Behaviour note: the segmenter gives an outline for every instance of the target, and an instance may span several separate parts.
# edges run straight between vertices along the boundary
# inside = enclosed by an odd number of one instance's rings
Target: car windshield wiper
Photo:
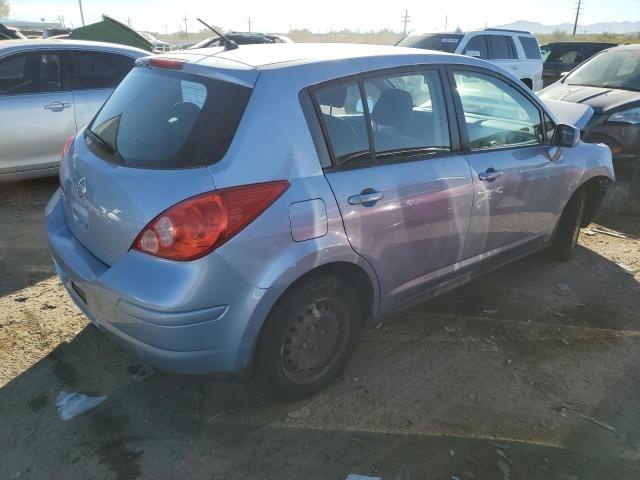
[[[101,146],[103,150],[105,150],[108,154],[112,155],[116,154],[116,150],[114,146],[105,140],[89,128],[87,128],[86,131],[97,144]]]

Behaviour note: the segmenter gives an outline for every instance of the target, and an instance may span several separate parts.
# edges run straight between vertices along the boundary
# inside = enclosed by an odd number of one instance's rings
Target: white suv
[[[523,31],[488,28],[483,30],[461,33],[442,33],[410,34],[395,45],[399,46],[435,50],[466,55],[486,60],[499,66],[509,71],[536,92],[542,88],[542,71],[543,65],[539,45],[535,37],[531,33]]]

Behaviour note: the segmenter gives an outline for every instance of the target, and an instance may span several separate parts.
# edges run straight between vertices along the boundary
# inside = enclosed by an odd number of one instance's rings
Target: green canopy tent
[[[73,29],[70,34],[70,39],[87,40],[115,43],[140,48],[152,52],[154,46],[135,31],[126,25],[115,20],[103,14],[102,21],[81,27]]]

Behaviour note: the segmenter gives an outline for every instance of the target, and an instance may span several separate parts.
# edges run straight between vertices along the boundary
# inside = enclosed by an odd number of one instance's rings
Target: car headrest
[[[377,123],[381,125],[391,126],[401,130],[407,126],[410,120],[413,107],[413,100],[410,93],[404,90],[398,89],[390,89],[382,92],[372,111],[372,119]]]
[[[320,105],[335,107],[343,107],[345,103],[347,95],[347,86],[335,86],[330,88],[319,91],[317,95],[317,100]]]

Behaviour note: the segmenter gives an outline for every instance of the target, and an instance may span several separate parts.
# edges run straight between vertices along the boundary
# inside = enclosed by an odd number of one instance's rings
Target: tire
[[[354,350],[362,324],[363,312],[357,291],[345,280],[329,274],[323,274],[306,279],[296,285],[280,299],[266,320],[261,332],[256,349],[254,368],[257,381],[276,397],[285,401],[296,401],[309,397],[323,389],[342,372]]]
[[[553,253],[559,260],[568,261],[572,257],[576,247],[584,214],[585,206],[585,190],[581,187],[570,199],[565,208],[559,221],[551,249]]]

